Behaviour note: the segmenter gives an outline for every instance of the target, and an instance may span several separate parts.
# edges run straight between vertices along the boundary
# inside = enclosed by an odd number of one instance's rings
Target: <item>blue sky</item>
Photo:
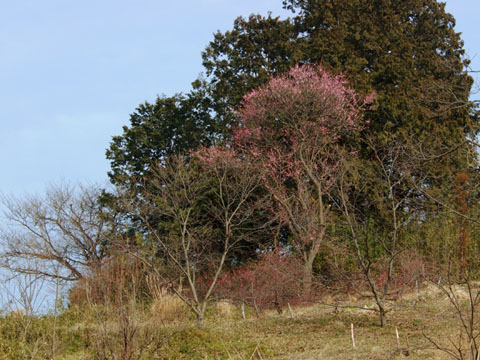
[[[0,118],[2,133],[0,144],[0,162],[2,166],[0,181],[0,192],[20,196],[24,193],[41,191],[47,184],[61,180],[73,182],[104,183],[109,166],[104,154],[112,136],[122,133],[121,127],[129,123],[129,115],[141,102],[154,100],[157,95],[188,91],[191,83],[202,71],[201,52],[212,38],[214,32],[230,30],[236,16],[257,13],[266,15],[269,10],[275,15],[289,14],[281,10],[281,0],[178,0],[174,1],[146,0],[127,1],[123,0],[0,0]],[[480,70],[480,40],[478,29],[479,0],[448,0],[447,9],[457,18],[457,31],[462,32],[466,50],[473,59],[473,67]]]

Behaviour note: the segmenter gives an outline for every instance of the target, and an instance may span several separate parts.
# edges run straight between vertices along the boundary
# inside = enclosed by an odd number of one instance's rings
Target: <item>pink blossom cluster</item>
[[[213,147],[203,147],[193,152],[193,155],[205,165],[211,168],[227,164],[231,167],[236,166],[242,166],[242,163],[238,156],[238,153],[233,149],[229,147],[225,146],[217,146]]]
[[[242,161],[257,162],[262,170],[261,175],[265,187],[276,201],[272,208],[276,215],[286,223],[295,224],[297,244],[309,244],[321,242],[324,235],[329,208],[327,199],[330,191],[338,176],[342,155],[354,156],[351,148],[345,153],[340,140],[362,128],[363,124],[361,109],[364,104],[374,100],[374,93],[363,101],[359,101],[354,90],[349,87],[344,75],[334,75],[326,71],[321,66],[305,65],[293,67],[288,73],[271,79],[267,84],[251,92],[244,97],[239,108],[235,113],[239,120],[239,126],[233,130],[233,142],[226,147],[199,150],[197,156],[206,164],[213,165],[222,159],[235,163]]]
[[[322,182],[326,188],[332,184],[338,167],[337,144],[340,138],[357,130],[363,126],[360,108],[362,107],[353,89],[349,87],[343,75],[333,75],[326,71],[321,66],[306,65],[293,67],[288,73],[272,79],[269,83],[245,96],[237,113],[241,125],[234,130],[234,148],[261,159],[266,171],[264,175],[266,183],[279,188],[280,183],[289,179],[297,179],[298,181],[313,176]],[[372,94],[365,101],[371,102],[376,95]]]
[[[287,129],[291,131],[301,132],[303,127],[310,125],[308,130],[324,136],[338,136],[358,129],[362,126],[360,110],[360,105],[354,90],[348,86],[346,79],[343,75],[334,75],[324,70],[321,66],[305,65],[292,68],[288,73],[274,78],[264,86],[251,92],[244,97],[239,109],[235,112],[241,124],[234,132],[234,143],[238,146],[244,145],[261,136],[272,136],[280,129]],[[369,103],[375,98],[375,94],[371,94],[364,100]]]

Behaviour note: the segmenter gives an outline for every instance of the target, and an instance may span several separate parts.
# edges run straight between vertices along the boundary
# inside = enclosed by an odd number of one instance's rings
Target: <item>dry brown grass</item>
[[[150,312],[153,317],[160,322],[183,322],[187,320],[189,316],[189,310],[186,304],[174,294],[169,293],[166,288],[161,288],[153,293],[154,297],[152,303],[150,307]]]
[[[227,319],[231,319],[235,317],[236,313],[238,313],[238,311],[237,307],[230,302],[223,300],[224,301],[219,301],[215,303],[217,313],[220,318]]]
[[[257,319],[251,309],[246,322],[237,317],[227,318],[210,317],[206,322],[205,326],[208,331],[195,350],[199,355],[173,353],[179,359],[260,359],[258,353],[253,354],[256,347],[261,351],[261,360],[271,359],[287,360],[294,359],[413,359],[449,359],[448,355],[435,349],[425,336],[435,339],[441,345],[448,346],[450,342],[458,340],[460,327],[455,314],[440,292],[430,286],[424,286],[420,290],[418,299],[415,292],[389,304],[392,310],[388,315],[388,322],[385,328],[378,327],[378,317],[376,313],[359,309],[354,306],[373,306],[373,303],[363,300],[347,299],[351,307],[338,308],[325,304],[315,304],[295,308],[293,319],[286,310],[282,316],[273,311],[266,311],[263,318]],[[351,338],[351,324],[354,324],[356,347],[353,348]],[[210,343],[214,341],[221,343],[220,350]],[[459,288],[457,293],[462,294],[463,289]],[[204,350],[201,346],[209,344]],[[397,329],[399,334],[398,340],[396,334]]]
[[[451,342],[458,342],[460,326],[457,315],[445,300],[445,296],[433,286],[420,286],[418,297],[415,291],[389,304],[390,311],[387,316],[387,325],[384,329],[378,326],[379,321],[376,313],[358,309],[362,306],[375,306],[370,299],[325,297],[322,304],[319,303],[293,308],[293,318],[286,308],[282,316],[274,310],[266,310],[261,318],[257,318],[253,309],[246,308],[247,320],[242,320],[240,309],[228,302],[213,304],[208,310],[203,329],[198,329],[189,309],[175,296],[165,289],[157,292],[153,303],[147,312],[133,313],[125,327],[128,331],[133,325],[141,334],[133,345],[149,343],[150,338],[160,339],[161,346],[153,357],[148,351],[156,347],[155,342],[147,348],[144,358],[173,359],[251,360],[364,359],[378,360],[393,359],[449,359],[448,355],[435,349],[426,337],[433,339],[441,346],[451,347]],[[98,331],[103,330],[106,341],[98,345],[110,344],[112,348],[121,341],[119,325],[111,324],[112,318],[107,316],[107,320]],[[356,347],[352,347],[351,332],[351,323],[354,327]],[[462,296],[465,289],[458,287],[457,292]],[[331,306],[338,302],[344,307]]]

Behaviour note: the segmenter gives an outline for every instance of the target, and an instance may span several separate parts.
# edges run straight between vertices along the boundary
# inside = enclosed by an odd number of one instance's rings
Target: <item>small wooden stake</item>
[[[351,331],[352,345],[354,349],[356,347],[355,343],[354,332],[354,326],[352,322],[351,325]]]
[[[259,318],[260,316],[259,317],[259,312],[256,302],[256,301],[254,298],[253,305],[254,303],[254,308],[256,313],[256,317]]]
[[[400,347],[400,341],[399,336],[398,329],[396,326],[396,332],[397,346]]]
[[[291,318],[293,318],[293,312],[291,307],[289,303],[287,303],[290,315]]]
[[[418,301],[419,298],[419,292],[418,285],[418,281],[417,279],[415,283],[416,287],[416,297]]]
[[[243,320],[246,320],[245,311],[245,306],[243,302],[242,301],[241,308],[241,312]]]

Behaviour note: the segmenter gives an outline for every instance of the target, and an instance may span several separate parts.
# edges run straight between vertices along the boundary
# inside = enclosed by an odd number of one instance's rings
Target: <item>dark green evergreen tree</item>
[[[474,108],[468,100],[473,80],[464,70],[469,63],[464,57],[463,43],[455,28],[455,18],[444,10],[446,5],[435,0],[284,0],[284,5],[299,14],[293,19],[301,41],[306,62],[320,62],[336,71],[345,71],[358,92],[366,94],[375,90],[379,97],[377,110],[368,112],[367,116],[375,132],[401,132],[409,136],[416,136],[419,141],[431,142],[433,134],[448,146],[462,141],[476,129],[475,119],[472,115]]]
[[[288,20],[282,20],[277,17],[263,17],[259,15],[252,15],[247,19],[240,17],[236,19],[232,30],[224,33],[218,32],[214,35],[214,39],[208,46],[202,54],[203,62],[209,82],[213,108],[217,122],[227,136],[231,128],[236,122],[232,115],[232,110],[237,107],[243,96],[255,88],[267,82],[271,76],[286,72],[302,60],[304,56],[297,42],[297,35],[292,22]]]
[[[132,180],[136,181],[148,177],[152,165],[162,161],[170,155],[182,152],[186,152],[201,145],[207,146],[213,144],[218,135],[218,131],[212,118],[210,99],[206,94],[201,81],[197,81],[197,89],[185,95],[177,94],[171,97],[158,97],[153,104],[147,102],[140,105],[130,117],[130,126],[124,126],[122,135],[113,137],[109,148],[106,152],[106,157],[111,163],[110,179],[113,184],[122,185],[129,187]]]

